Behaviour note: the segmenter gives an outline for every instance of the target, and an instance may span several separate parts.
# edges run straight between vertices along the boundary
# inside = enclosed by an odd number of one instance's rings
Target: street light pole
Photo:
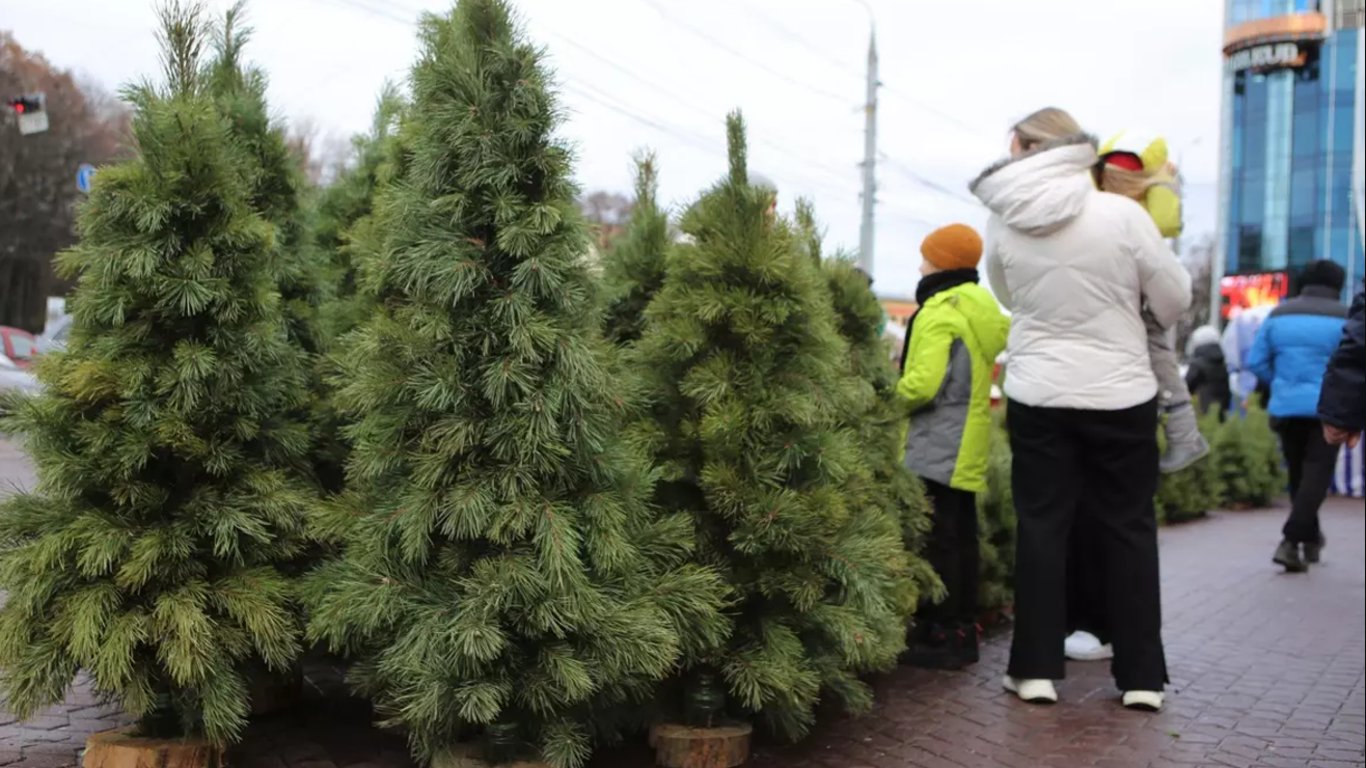
[[[878,67],[875,33],[875,19],[871,6],[864,0],[854,0],[863,6],[869,17],[870,29],[867,63],[866,95],[864,107],[865,117],[864,156],[862,164],[862,200],[859,255],[859,265],[868,276],[873,276],[874,255],[877,135],[876,117],[877,113]]]

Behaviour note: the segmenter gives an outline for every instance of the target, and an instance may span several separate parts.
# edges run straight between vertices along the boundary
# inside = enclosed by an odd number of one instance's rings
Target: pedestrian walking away
[[[916,291],[918,310],[909,323],[903,369],[896,392],[909,417],[904,465],[923,479],[932,507],[932,528],[926,543],[926,555],[946,586],[947,596],[941,603],[923,606],[904,662],[927,668],[954,669],[978,661],[978,590],[979,550],[976,495],[985,491],[991,429],[991,378],[995,359],[1005,347],[1009,323],[993,297],[979,285],[977,267],[984,249],[979,234],[967,225],[953,224],[932,232],[922,243],[922,278]]]
[[[1362,431],[1366,428],[1366,328],[1363,324],[1366,311],[1366,297],[1362,289],[1358,289],[1345,326],[1342,338],[1329,363],[1322,386],[1318,409],[1319,417],[1323,424],[1325,441],[1332,445],[1345,445],[1354,449],[1359,446]]]
[[[1260,380],[1270,382],[1271,397],[1268,409],[1279,434],[1289,474],[1292,509],[1282,530],[1283,538],[1273,554],[1273,561],[1289,572],[1303,572],[1319,561],[1327,539],[1320,528],[1319,511],[1331,484],[1339,448],[1325,440],[1323,425],[1318,416],[1320,397],[1325,373],[1342,337],[1347,310],[1340,300],[1346,277],[1341,266],[1327,260],[1308,263],[1299,277],[1300,294],[1277,307],[1260,327],[1248,359],[1248,367]]]
[[[1190,303],[1190,278],[1173,255],[1147,211],[1133,200],[1097,190],[1092,175],[1098,160],[1097,145],[1064,110],[1049,108],[1035,113],[1013,127],[1011,157],[987,169],[970,187],[992,212],[987,227],[986,270],[993,292],[1012,316],[1008,346],[1012,374],[1006,379],[1007,421],[1013,455],[1012,482],[1017,518],[1015,627],[1005,687],[1028,702],[1053,702],[1058,698],[1052,681],[1063,678],[1069,540],[1078,519],[1095,524],[1095,541],[1104,563],[1105,610],[1113,635],[1113,673],[1127,708],[1161,709],[1167,674],[1162,642],[1154,495],[1158,479],[1158,383],[1151,360],[1144,309],[1160,327],[1171,327]]]

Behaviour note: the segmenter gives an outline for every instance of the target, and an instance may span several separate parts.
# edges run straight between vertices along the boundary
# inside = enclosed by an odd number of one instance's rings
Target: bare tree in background
[[[351,143],[349,139],[330,132],[325,133],[313,119],[306,118],[292,122],[288,130],[287,145],[297,160],[301,170],[310,184],[320,186],[329,184],[337,178],[345,168],[352,155]]]
[[[110,94],[89,80],[78,83],[70,72],[54,68],[44,57],[21,47],[11,34],[0,30],[0,93],[7,97],[43,91],[51,124],[47,132],[22,136],[7,111],[0,121],[0,223],[0,313],[0,323],[39,332],[45,321],[46,296],[63,294],[66,288],[54,275],[51,257],[74,242],[75,206],[82,196],[76,187],[76,174],[82,162],[98,166],[126,155],[130,147],[130,110]]]
[[[1199,237],[1182,255],[1182,262],[1191,276],[1192,284],[1192,301],[1178,322],[1176,339],[1178,352],[1184,356],[1186,344],[1192,332],[1197,328],[1210,322],[1210,283],[1215,255],[1215,242],[1212,235],[1206,234]]]
[[[630,197],[620,193],[597,190],[579,199],[579,206],[585,217],[592,226],[596,237],[596,245],[601,252],[609,250],[616,238],[622,234],[629,219],[634,203]]]

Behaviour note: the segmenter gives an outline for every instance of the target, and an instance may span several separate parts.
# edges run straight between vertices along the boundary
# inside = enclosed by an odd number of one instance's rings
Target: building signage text
[[[1291,42],[1258,45],[1235,52],[1229,56],[1229,68],[1233,71],[1252,69],[1260,70],[1302,67],[1308,55],[1297,43]]]

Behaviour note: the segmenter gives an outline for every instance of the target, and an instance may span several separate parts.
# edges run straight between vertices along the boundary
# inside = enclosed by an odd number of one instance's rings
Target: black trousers
[[[1121,690],[1161,690],[1168,678],[1161,636],[1161,613],[1154,496],[1158,482],[1157,401],[1115,412],[1030,407],[1011,401],[1006,415],[1013,454],[1012,483],[1018,520],[1015,626],[1008,672],[1016,678],[1061,679],[1065,674],[1063,643],[1066,634],[1069,549],[1076,522],[1093,525],[1096,562],[1104,589],[1104,606],[1115,654],[1111,670]]]
[[[1069,542],[1066,579],[1067,585],[1066,631],[1070,633],[1080,630],[1088,632],[1095,636],[1104,644],[1110,642],[1111,633],[1106,609],[1105,580],[1105,564],[1100,541],[1100,526],[1088,516],[1078,516],[1074,523]]]
[[[931,564],[944,583],[948,594],[942,603],[925,605],[920,614],[932,625],[975,624],[978,618],[979,564],[980,556],[976,499],[974,494],[922,478],[932,507],[932,528],[926,543],[926,554]]]
[[[1330,488],[1338,454],[1338,447],[1330,445],[1324,440],[1321,421],[1308,418],[1287,418],[1278,421],[1277,426],[1289,473],[1292,502],[1291,512],[1283,528],[1283,536],[1292,542],[1301,543],[1317,541],[1321,534],[1319,512]]]

